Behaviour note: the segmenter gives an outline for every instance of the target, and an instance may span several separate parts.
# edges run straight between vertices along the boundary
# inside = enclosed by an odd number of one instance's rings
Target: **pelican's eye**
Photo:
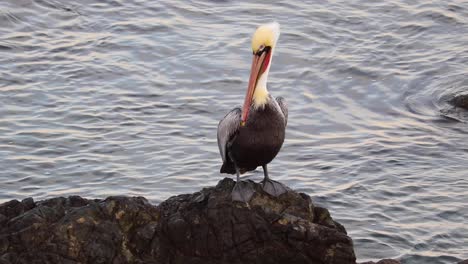
[[[266,46],[262,44],[258,49],[256,53],[258,55],[262,54],[265,50]]]

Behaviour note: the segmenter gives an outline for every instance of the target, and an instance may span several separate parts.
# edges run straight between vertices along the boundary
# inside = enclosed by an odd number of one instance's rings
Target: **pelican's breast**
[[[253,109],[249,114],[246,125],[240,128],[237,136],[232,145],[231,151],[240,167],[253,166],[260,166],[269,163],[278,153],[284,141],[286,124],[282,114],[274,99],[269,101],[262,107]]]

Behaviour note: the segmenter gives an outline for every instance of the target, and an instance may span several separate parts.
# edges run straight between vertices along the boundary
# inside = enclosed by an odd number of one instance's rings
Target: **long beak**
[[[260,55],[254,54],[252,62],[251,70],[248,87],[243,107],[242,114],[242,121],[241,125],[245,125],[249,112],[255,90],[255,89],[260,72],[262,69],[263,61],[265,60],[266,54],[269,52],[262,52]]]

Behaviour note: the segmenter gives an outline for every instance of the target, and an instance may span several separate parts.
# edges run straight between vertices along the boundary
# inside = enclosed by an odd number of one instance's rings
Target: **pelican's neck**
[[[253,95],[253,104],[255,108],[263,107],[267,102],[269,97],[268,96],[269,94],[267,88],[267,81],[268,75],[266,71],[259,79],[256,86],[255,91]]]
[[[268,102],[269,98],[269,93],[267,89],[267,83],[269,71],[272,63],[273,54],[274,50],[272,50],[271,53],[271,58],[268,67],[259,78],[257,82],[253,96],[253,105],[255,108],[264,107],[267,102]]]

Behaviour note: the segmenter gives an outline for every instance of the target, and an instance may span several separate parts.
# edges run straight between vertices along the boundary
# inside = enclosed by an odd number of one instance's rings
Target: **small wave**
[[[78,15],[78,12],[73,8],[60,3],[44,0],[33,0],[37,5],[48,8],[63,11],[77,13]]]
[[[408,24],[400,27],[399,32],[400,33],[406,34],[414,36],[416,34],[422,33],[426,31],[430,28],[429,26],[425,26],[416,24]]]
[[[423,17],[429,19],[434,22],[442,24],[450,24],[454,25],[462,23],[456,18],[440,12],[431,10],[426,10],[428,11],[423,11],[415,15],[418,16]]]
[[[138,20],[136,21],[129,21],[117,22],[111,25],[112,30],[115,32],[120,33],[124,32],[143,33],[158,32],[158,33],[171,31],[172,27],[168,24],[155,24],[154,21],[146,20],[148,21],[142,20]]]
[[[5,44],[0,44],[0,51],[9,51],[14,49],[10,46],[4,45]]]

